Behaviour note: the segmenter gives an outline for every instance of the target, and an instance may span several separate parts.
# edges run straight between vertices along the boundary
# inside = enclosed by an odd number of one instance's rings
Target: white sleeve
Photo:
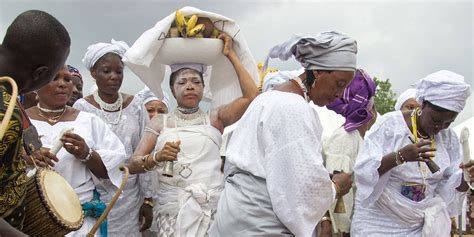
[[[144,172],[146,173],[142,173],[138,174],[139,185],[140,187],[140,191],[143,195],[143,196],[148,198],[153,196],[152,182],[151,179],[152,172]],[[146,109],[144,105],[141,105],[140,109],[138,115],[139,113],[140,129],[139,127],[140,135],[140,141],[143,136],[144,131],[145,127],[149,122],[149,117]]]
[[[82,99],[77,100],[73,105],[72,107],[78,110],[86,112],[92,112],[87,108],[86,103],[88,103],[84,98],[80,98]]]
[[[97,152],[100,156],[104,165],[106,167],[109,179],[116,187],[120,186],[122,179],[122,173],[119,169],[119,166],[124,162],[126,158],[126,154],[125,149],[123,145],[117,136],[108,127],[102,120],[95,115],[91,114],[91,124],[92,128],[91,132],[94,143],[91,148]]]
[[[271,116],[263,116],[266,121],[261,122],[261,130],[265,151],[264,164],[268,191],[274,212],[279,219],[295,236],[310,236],[314,233],[317,223],[329,208],[334,199],[334,189],[328,173],[323,165],[321,150],[321,141],[317,134],[321,134],[316,123],[315,114],[309,106],[288,106],[283,104],[270,111]]]
[[[325,166],[328,172],[332,173],[335,171],[342,171],[348,173],[352,173],[354,164],[358,153],[359,144],[356,136],[360,136],[357,134],[351,134],[345,131],[343,127],[337,129],[329,139],[325,141],[323,146],[323,150],[325,161]]]
[[[382,116],[378,122],[374,124],[365,137],[364,142],[358,154],[354,168],[356,188],[357,186],[356,198],[364,206],[374,203],[380,196],[388,182],[392,170],[388,171],[381,176],[379,176],[378,169],[380,167],[382,158],[386,155],[395,150],[396,142],[397,138],[393,131],[396,130],[399,125],[394,121],[393,116]]]
[[[455,189],[461,184],[462,175],[462,171],[459,167],[462,161],[462,152],[459,140],[455,133],[451,130],[447,130],[442,139],[442,144],[446,149],[449,156],[449,166],[445,169],[443,174],[443,178],[437,186],[436,191],[451,208],[448,209],[451,215],[456,215],[460,210],[463,200],[464,200],[465,192],[460,192]]]

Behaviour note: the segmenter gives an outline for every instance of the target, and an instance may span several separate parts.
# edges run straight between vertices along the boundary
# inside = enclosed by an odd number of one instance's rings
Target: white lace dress
[[[209,116],[201,110],[183,120],[183,114],[175,111],[165,117],[164,128],[157,139],[156,150],[160,151],[166,142],[180,140],[181,144],[178,159],[174,164],[174,177],[167,177],[162,175],[162,165],[153,171],[154,185],[158,202],[155,207],[159,236],[174,236],[199,237],[207,235],[207,231],[213,219],[220,193],[223,187],[223,175],[220,171],[221,161],[219,150],[222,138],[220,132],[210,124]],[[178,117],[174,115],[179,113]]]
[[[323,145],[323,152],[325,161],[325,165],[329,173],[333,173],[335,171],[343,171],[347,173],[352,173],[353,169],[359,150],[363,143],[363,140],[358,130],[348,132],[342,127],[337,128],[331,136],[331,137],[326,140]],[[350,229],[354,203],[355,185],[353,187],[343,198],[346,213],[334,213],[333,211],[336,203],[333,203],[330,209],[330,214],[333,220],[333,228],[340,232],[350,233]]]
[[[108,216],[108,232],[110,236],[141,236],[139,229],[139,219],[138,214],[143,201],[144,196],[152,197],[151,182],[150,174],[141,174],[139,175],[130,175],[123,192]],[[125,147],[126,153],[126,159],[122,161],[127,164],[141,138],[145,127],[149,119],[148,115],[140,99],[135,97],[128,106],[124,108],[121,112],[105,112],[97,108],[83,99],[78,100],[73,106],[77,109],[95,114],[102,119],[119,138]],[[108,184],[103,182],[98,186],[98,190],[105,202],[109,202],[116,190]]]
[[[120,186],[122,175],[118,168],[125,156],[125,150],[119,139],[106,125],[101,119],[92,114],[84,112],[80,112],[74,121],[61,122],[51,125],[46,122],[32,119],[31,121],[38,131],[42,142],[45,147],[52,147],[59,139],[59,135],[63,129],[74,128],[73,132],[79,135],[85,140],[87,145],[99,154],[107,170],[110,182],[116,187]],[[54,169],[65,178],[75,191],[82,203],[90,201],[93,196],[93,191],[95,188],[91,172],[84,163],[77,159],[62,147],[57,154],[59,161],[55,165]],[[86,217],[83,226],[78,230],[70,233],[66,236],[85,236],[97,221],[97,219],[90,217]],[[101,235],[98,230],[95,235]],[[102,138],[107,137],[107,139]]]
[[[245,234],[265,234],[269,226],[261,226],[260,233],[246,232],[232,223],[246,222],[244,228],[250,230],[266,221],[262,219],[276,217],[275,221],[286,227],[295,236],[311,236],[315,233],[316,225],[334,200],[335,191],[328,173],[323,165],[321,140],[322,128],[316,111],[306,102],[304,98],[296,94],[277,91],[270,91],[259,95],[250,105],[238,123],[229,142],[226,155],[226,162],[265,181],[266,191],[270,200],[265,200],[259,203],[244,203],[243,192],[234,192],[237,197],[232,193],[227,194],[227,187],[234,184],[226,182],[214,223],[210,232],[212,236],[245,236]],[[271,200],[271,204],[268,208],[274,216],[241,216],[250,205],[262,207]],[[224,207],[225,203],[231,203],[234,205]]]
[[[408,162],[393,168],[380,177],[378,173],[382,157],[412,143],[410,139],[411,132],[407,126],[403,114],[399,111],[394,111],[386,114],[380,118],[376,122],[366,135],[354,167],[356,188],[357,187],[355,208],[351,228],[351,236],[393,236],[397,237],[408,236],[449,236],[450,222],[447,206],[453,202],[461,201],[464,194],[455,190],[461,183],[462,172],[458,166],[462,161],[459,141],[455,133],[450,129],[443,130],[434,137],[436,150],[434,160],[440,169],[437,173],[431,173],[424,162],[420,165],[416,162]],[[426,183],[425,199],[418,202],[409,199],[401,194],[402,184],[406,182]]]

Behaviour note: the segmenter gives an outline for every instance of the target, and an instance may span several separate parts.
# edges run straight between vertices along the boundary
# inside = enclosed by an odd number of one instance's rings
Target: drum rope
[[[125,186],[127,182],[129,174],[129,169],[125,166],[121,166],[120,169],[124,173],[124,177],[121,184],[119,188],[114,195],[112,199],[105,210],[102,214],[89,232],[86,236],[89,237],[93,237],[95,233],[105,219],[117,200]]]

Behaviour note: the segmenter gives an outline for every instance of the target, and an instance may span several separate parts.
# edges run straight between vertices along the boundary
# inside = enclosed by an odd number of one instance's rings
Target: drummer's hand
[[[337,198],[341,197],[348,193],[352,186],[352,182],[353,183],[351,174],[345,173],[336,173],[338,174],[333,174],[332,178],[333,182],[335,182],[339,188],[339,193],[337,193]]]
[[[332,227],[331,222],[327,221],[322,221],[324,222],[320,222],[320,233],[319,237],[332,237]]]
[[[61,139],[62,143],[63,141],[63,146],[66,150],[68,152],[73,155],[78,159],[82,160],[82,159],[86,158],[89,153],[89,148],[84,139],[80,136],[74,133],[70,132],[66,133],[65,133]]]
[[[7,222],[2,218],[0,218],[0,236],[19,237],[25,237],[29,236],[19,231],[13,227]]]
[[[141,224],[140,228],[140,232],[142,232],[150,228],[152,224],[153,218],[153,209],[150,205],[144,204],[141,205],[139,212],[139,223]]]
[[[230,57],[231,55],[235,55],[235,52],[233,46],[233,40],[229,35],[225,33],[221,33],[218,37],[220,39],[224,42],[223,53],[225,56]]]
[[[410,162],[416,162],[418,161],[425,162],[429,159],[433,157],[434,157],[434,152],[436,149],[430,147],[431,141],[429,140],[420,140],[418,143],[412,144],[407,145],[400,149],[399,152],[402,156],[405,161]]]
[[[180,151],[180,142],[179,140],[175,142],[166,142],[162,150],[157,153],[154,158],[157,162],[168,161],[173,161],[177,160],[177,155]]]
[[[31,158],[33,158],[37,166],[42,167],[47,167],[49,166],[54,167],[55,165],[56,164],[52,161],[58,162],[59,161],[57,157],[53,154],[51,153],[49,148],[41,147],[43,148],[38,149],[32,153]]]
[[[472,160],[471,160],[466,164],[461,163],[459,167],[463,169],[466,169],[468,171],[470,180],[473,180],[474,176],[474,161]]]

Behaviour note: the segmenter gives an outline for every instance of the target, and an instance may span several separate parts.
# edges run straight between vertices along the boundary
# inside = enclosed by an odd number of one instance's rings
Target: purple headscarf
[[[376,87],[375,83],[369,75],[361,69],[357,69],[354,78],[344,91],[343,96],[327,106],[328,109],[332,110],[346,118],[344,127],[347,132],[350,132],[365,124],[372,119],[373,115],[370,111],[373,103],[371,99],[375,94]]]
[[[79,71],[78,69],[71,65],[67,65],[68,70],[71,75],[74,76],[78,77],[81,81],[82,83],[83,81],[82,76]]]

